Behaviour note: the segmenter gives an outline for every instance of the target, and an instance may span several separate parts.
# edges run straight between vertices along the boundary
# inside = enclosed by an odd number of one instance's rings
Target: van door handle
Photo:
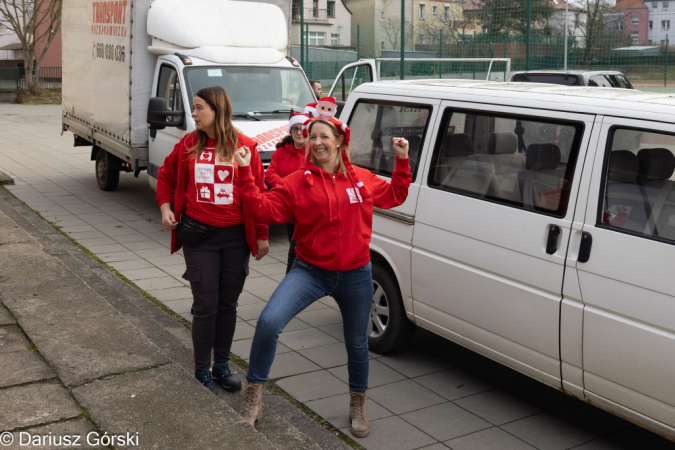
[[[549,230],[546,247],[546,253],[553,255],[557,250],[557,244],[559,235],[561,231],[559,226],[551,224],[553,225],[549,225]]]
[[[592,237],[590,233],[586,232],[582,232],[580,245],[578,257],[578,262],[586,263],[590,258],[591,249],[592,245]]]

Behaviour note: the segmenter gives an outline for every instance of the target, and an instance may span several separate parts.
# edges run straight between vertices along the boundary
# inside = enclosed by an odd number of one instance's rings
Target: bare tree
[[[388,18],[379,20],[382,31],[387,43],[391,45],[391,49],[398,50],[400,46],[400,40],[401,22],[400,18]],[[405,34],[404,38],[406,47],[408,47],[412,44],[413,38],[413,31],[411,23],[407,20],[405,22]]]
[[[0,18],[17,36],[22,46],[27,90],[32,93],[36,93],[39,89],[38,83],[41,63],[50,45],[60,28],[61,24],[61,18],[62,0],[0,0]]]
[[[434,43],[440,38],[442,32],[443,42],[455,44],[461,41],[461,37],[465,34],[468,26],[475,22],[464,15],[462,9],[454,8],[448,8],[446,15],[445,9],[437,14],[428,15],[424,21],[419,23],[418,28],[422,33],[429,37],[429,42]]]

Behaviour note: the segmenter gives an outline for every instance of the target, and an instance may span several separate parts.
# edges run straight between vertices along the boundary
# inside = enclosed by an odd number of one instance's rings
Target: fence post
[[[664,63],[665,61],[664,68],[664,87],[667,87],[667,80],[668,64],[668,60],[669,52],[668,54],[669,44],[669,38],[667,34],[666,33],[665,48],[665,56]]]
[[[357,25],[357,61],[360,60],[360,25]]]
[[[405,55],[404,57],[405,45],[405,0],[401,0],[401,43],[400,66],[400,79],[403,80],[404,78],[404,63]]]
[[[474,30],[473,40],[472,57],[475,58],[476,56],[476,31]],[[473,72],[473,78],[475,81],[476,77],[475,68],[475,63],[472,64]]]
[[[306,54],[305,57],[305,61],[307,65],[307,71],[309,75],[309,78],[311,78],[311,72],[309,57],[309,23],[305,23],[305,36],[306,41],[305,50]]]
[[[531,0],[527,0],[526,15],[527,13],[526,22],[526,64],[525,70],[530,70],[530,50],[531,30],[530,25],[531,27]]]
[[[443,31],[441,28],[439,31],[439,58],[442,58],[442,47],[443,35]],[[439,62],[439,79],[443,78],[442,77],[442,62]]]
[[[506,31],[503,35],[504,39],[503,57],[506,58],[507,56],[507,47],[508,41],[507,34]],[[506,79],[506,67],[505,65],[504,74],[504,81],[511,81]]]
[[[300,27],[299,32],[300,30],[300,64],[304,69],[304,0],[300,0]]]

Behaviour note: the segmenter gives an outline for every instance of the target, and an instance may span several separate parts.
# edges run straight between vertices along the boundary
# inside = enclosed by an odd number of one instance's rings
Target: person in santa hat
[[[266,179],[272,189],[285,177],[299,169],[303,162],[305,154],[304,145],[306,140],[303,131],[303,124],[311,118],[307,115],[302,113],[292,113],[288,123],[289,134],[276,144],[276,149],[272,156],[272,160],[266,172]],[[290,271],[292,265],[296,255],[295,250],[296,242],[293,238],[295,225],[289,221],[286,225],[287,229],[287,233],[290,245],[288,254],[286,274]]]
[[[317,103],[316,102],[312,102],[307,104],[304,109],[304,114],[308,115],[310,117],[316,117],[318,116],[318,112],[316,108],[317,107]]]
[[[405,201],[412,178],[408,157],[409,143],[403,138],[392,138],[397,161],[390,183],[378,177],[369,171],[351,164],[349,157],[350,129],[334,117],[328,120],[313,118],[307,125],[306,155],[303,168],[282,179],[272,191],[264,192],[257,188],[249,165],[251,150],[244,146],[237,151],[238,173],[236,179],[245,207],[253,213],[255,219],[269,224],[295,221],[296,258],[290,271],[275,290],[258,319],[251,349],[246,385],[243,389],[244,403],[241,416],[252,426],[262,417],[261,398],[275,354],[279,334],[292,318],[317,300],[325,296],[332,296],[340,308],[347,352],[350,395],[349,419],[354,437],[366,437],[370,430],[364,407],[368,382],[369,361],[367,332],[373,293],[373,284],[369,245],[372,234],[373,207],[390,208],[400,205]]]

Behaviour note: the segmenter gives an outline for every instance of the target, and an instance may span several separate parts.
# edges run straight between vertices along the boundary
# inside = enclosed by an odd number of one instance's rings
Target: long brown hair
[[[342,135],[336,126],[332,122],[321,119],[312,119],[307,128],[307,133],[308,137],[305,144],[306,148],[306,157],[308,156],[311,162],[316,165],[316,162],[311,153],[309,136],[315,124],[320,123],[328,125],[335,137],[338,138]],[[343,159],[344,156],[350,162],[349,150],[349,146],[344,144],[344,139],[343,142],[338,148],[338,155],[337,155],[339,166],[339,170],[342,171],[343,175],[347,176],[347,169]]]
[[[213,86],[200,89],[195,95],[205,101],[215,113],[214,124],[214,130],[216,145],[215,151],[217,159],[224,159],[229,162],[232,161],[238,144],[238,137],[241,132],[232,124],[232,108],[230,99],[225,90],[219,86]],[[188,150],[192,158],[197,158],[202,152],[206,148],[209,137],[204,131],[198,130],[194,130],[197,137],[197,143]]]

